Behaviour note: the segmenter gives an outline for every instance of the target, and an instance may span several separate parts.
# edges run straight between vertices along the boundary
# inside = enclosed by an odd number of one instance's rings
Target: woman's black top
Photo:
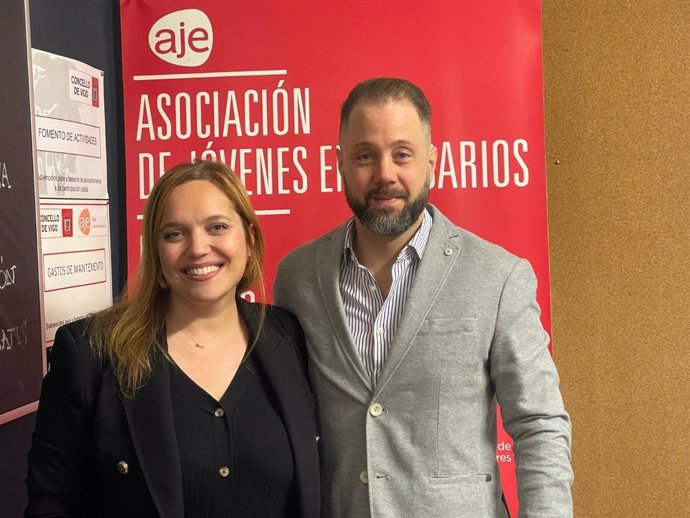
[[[240,365],[235,376],[219,402],[202,389],[179,368],[172,365],[170,371],[174,417],[182,467],[185,516],[192,518],[287,518],[294,515],[293,462],[290,443],[281,418],[273,403],[259,372],[250,358]]]

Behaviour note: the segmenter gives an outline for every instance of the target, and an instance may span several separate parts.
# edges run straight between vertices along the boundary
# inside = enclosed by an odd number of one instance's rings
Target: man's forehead
[[[354,104],[348,118],[343,124],[341,131],[346,130],[354,123],[356,124],[364,121],[372,115],[372,107],[374,112],[380,109],[383,111],[406,111],[407,115],[411,115],[416,123],[423,128],[427,125],[422,121],[416,108],[409,100],[403,99],[395,99],[391,98],[381,102],[375,102],[367,100],[361,100]]]
[[[413,103],[410,100],[403,98],[398,99],[392,97],[379,101],[375,101],[367,99],[359,99],[353,106],[350,115],[350,120],[353,114],[363,112],[370,108],[388,108],[392,109],[403,108],[413,111],[419,117],[417,110]]]
[[[389,98],[380,102],[363,99],[354,104],[347,120],[343,124],[339,132],[339,138],[341,141],[345,137],[351,138],[356,135],[352,135],[349,130],[354,126],[361,130],[367,130],[368,124],[367,120],[372,114],[370,108],[379,108],[393,110],[402,110],[406,111],[405,117],[412,116],[412,123],[408,125],[408,129],[415,131],[418,129],[423,132],[427,140],[430,138],[430,129],[427,123],[422,121],[416,108],[413,103],[406,99],[401,99]],[[400,135],[401,138],[407,138],[407,135]],[[350,142],[351,145],[360,143]]]

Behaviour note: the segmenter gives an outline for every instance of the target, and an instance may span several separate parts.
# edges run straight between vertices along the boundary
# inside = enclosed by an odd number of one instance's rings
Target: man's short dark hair
[[[389,101],[409,101],[414,107],[417,112],[421,122],[426,126],[429,134],[431,129],[431,107],[426,97],[420,88],[408,80],[396,78],[372,78],[359,83],[351,91],[342,106],[340,118],[340,133],[347,126],[351,112],[358,102],[363,102],[371,104],[383,104]]]

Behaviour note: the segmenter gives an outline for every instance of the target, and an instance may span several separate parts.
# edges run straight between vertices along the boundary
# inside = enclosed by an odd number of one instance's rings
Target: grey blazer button
[[[225,466],[223,466],[219,468],[218,473],[220,477],[225,478],[229,476],[230,472],[229,468]]]
[[[368,484],[368,474],[366,470],[364,471],[362,471],[359,476],[360,481],[364,484]]]
[[[372,416],[377,417],[381,415],[383,411],[383,408],[381,404],[375,403],[376,404],[372,404],[369,408],[369,411]]]
[[[444,251],[444,255],[447,256],[451,256],[453,254],[453,250],[450,248],[446,248]]]
[[[117,463],[117,468],[119,473],[123,475],[124,475],[128,474],[129,470],[128,463],[122,460]]]

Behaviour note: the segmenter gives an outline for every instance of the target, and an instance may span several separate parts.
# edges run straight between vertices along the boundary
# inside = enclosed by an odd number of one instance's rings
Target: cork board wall
[[[566,405],[573,419],[574,439],[573,449],[575,517],[673,518],[690,515],[690,250],[690,4],[688,0],[662,1],[584,0],[543,0],[543,26],[546,127],[554,349]]]

